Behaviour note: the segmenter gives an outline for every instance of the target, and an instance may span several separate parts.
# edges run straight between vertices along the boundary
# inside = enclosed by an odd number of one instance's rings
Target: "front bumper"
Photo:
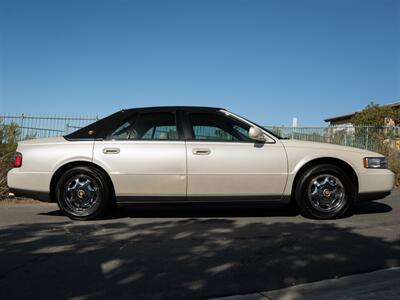
[[[395,181],[395,174],[387,169],[367,169],[363,174],[358,174],[359,186],[359,195],[366,195],[371,194],[369,195],[378,194],[376,195],[387,193],[386,195],[390,194],[390,191],[393,189]],[[375,198],[372,195],[371,198]],[[364,196],[367,198],[368,196]]]

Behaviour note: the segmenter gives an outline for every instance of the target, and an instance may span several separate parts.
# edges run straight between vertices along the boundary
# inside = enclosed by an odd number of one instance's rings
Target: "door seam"
[[[185,195],[185,200],[187,200],[188,194],[188,155],[187,144],[186,140],[184,141],[185,147],[185,157],[186,161],[185,168],[186,172],[185,177],[186,186]]]

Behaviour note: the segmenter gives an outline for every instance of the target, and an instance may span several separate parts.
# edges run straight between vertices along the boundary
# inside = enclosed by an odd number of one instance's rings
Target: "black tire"
[[[335,165],[329,164],[321,164],[310,168],[302,175],[297,184],[295,191],[295,196],[296,202],[304,216],[319,219],[334,219],[342,217],[349,212],[352,207],[354,200],[355,188],[350,178],[342,169]]]
[[[66,171],[59,179],[56,186],[56,199],[59,207],[63,213],[73,220],[90,220],[98,218],[104,215],[112,206],[112,199],[109,186],[106,179],[102,173],[93,168],[85,166],[77,166]]]

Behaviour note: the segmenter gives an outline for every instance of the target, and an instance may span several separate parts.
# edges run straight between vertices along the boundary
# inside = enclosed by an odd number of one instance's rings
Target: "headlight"
[[[388,164],[387,165],[387,161],[385,157],[366,157],[363,159],[363,163],[365,168],[382,169],[386,169]]]

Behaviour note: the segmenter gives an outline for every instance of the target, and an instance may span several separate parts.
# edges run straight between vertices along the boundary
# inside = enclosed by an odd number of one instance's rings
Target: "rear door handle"
[[[103,151],[104,154],[118,154],[120,151],[120,149],[118,148],[104,148]]]
[[[195,155],[208,155],[212,152],[211,151],[210,149],[202,148],[196,148],[192,150],[192,153]]]

